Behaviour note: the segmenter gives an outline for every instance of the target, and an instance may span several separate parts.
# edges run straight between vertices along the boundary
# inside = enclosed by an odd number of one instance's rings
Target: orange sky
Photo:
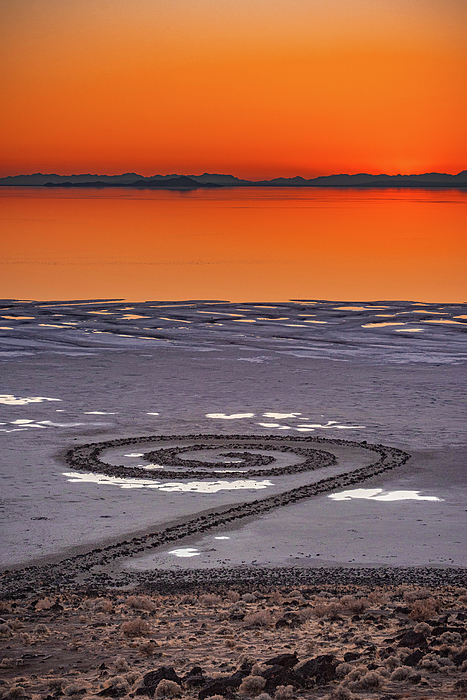
[[[3,0],[0,4],[1,145],[0,175],[39,172],[176,173],[227,172],[243,177],[310,176],[340,172],[405,173],[435,171],[455,173],[467,167],[467,89],[467,1],[458,0],[69,0]]]

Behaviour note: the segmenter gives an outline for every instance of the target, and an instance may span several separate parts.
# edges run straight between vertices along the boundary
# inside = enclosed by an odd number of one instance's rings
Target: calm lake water
[[[50,190],[39,188],[0,187],[0,224],[2,232],[2,254],[0,264],[0,297],[23,299],[66,299],[119,298],[135,300],[223,299],[233,301],[257,301],[303,299],[464,301],[467,297],[466,282],[467,242],[467,193],[455,191],[353,190],[269,188],[201,190],[186,193],[113,189]]]

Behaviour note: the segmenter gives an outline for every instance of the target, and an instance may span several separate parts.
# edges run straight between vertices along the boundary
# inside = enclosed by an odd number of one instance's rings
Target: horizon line
[[[42,176],[71,177],[81,177],[85,176],[96,177],[112,177],[137,176],[147,179],[157,177],[201,177],[206,176],[231,177],[241,181],[260,182],[275,180],[279,179],[288,180],[301,179],[307,181],[324,178],[339,177],[355,177],[359,176],[376,177],[417,177],[431,175],[441,175],[451,177],[455,177],[463,174],[467,174],[467,168],[454,173],[443,172],[439,171],[429,171],[414,173],[402,173],[390,174],[383,172],[335,172],[328,175],[317,175],[308,177],[298,174],[291,176],[278,175],[265,177],[254,180],[243,177],[227,172],[209,172],[205,170],[198,174],[192,173],[176,172],[156,173],[149,175],[143,175],[134,171],[129,171],[117,173],[95,172],[74,172],[70,173],[48,172],[19,173],[14,175],[9,174],[5,175],[0,175],[0,180],[12,178]]]

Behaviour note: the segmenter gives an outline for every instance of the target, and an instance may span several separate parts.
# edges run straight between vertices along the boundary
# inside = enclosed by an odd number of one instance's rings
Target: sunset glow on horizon
[[[398,173],[446,172],[454,174],[467,168],[467,92],[464,85],[467,72],[467,4],[462,0],[314,0],[237,0],[233,3],[222,0],[69,0],[4,0],[0,6],[2,88],[0,176],[28,173],[133,173],[150,174],[219,172],[254,179],[301,175],[307,177],[345,172]]]

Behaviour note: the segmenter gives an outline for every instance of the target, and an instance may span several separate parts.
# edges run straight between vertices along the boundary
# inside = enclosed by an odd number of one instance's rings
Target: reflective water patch
[[[219,491],[228,490],[255,490],[264,489],[275,484],[268,480],[259,481],[255,480],[241,479],[233,481],[222,480],[214,481],[193,481],[184,483],[180,482],[161,482],[151,479],[115,477],[100,474],[72,472],[63,474],[69,482],[80,483],[92,483],[118,486],[125,489],[133,489],[150,488],[165,492],[215,493]]]
[[[185,558],[197,556],[201,555],[200,554],[200,552],[195,548],[180,548],[178,549],[172,550],[168,553],[174,555],[178,557]]]
[[[0,395],[0,404],[11,405],[26,405],[30,403],[39,403],[45,401],[63,401],[60,399],[55,398],[39,397],[17,397],[13,395],[7,395]]]
[[[223,413],[211,413],[206,415],[207,418],[218,419],[224,419],[229,420],[236,419],[249,418],[254,417],[255,413],[244,413],[232,414],[228,415]]]
[[[368,489],[360,488],[362,489],[356,489],[344,491],[336,494],[330,494],[327,498],[338,501],[357,499],[367,499],[381,501],[418,500],[437,502],[445,500],[434,496],[420,496],[420,491],[410,491],[404,490],[387,492],[380,488]]]

